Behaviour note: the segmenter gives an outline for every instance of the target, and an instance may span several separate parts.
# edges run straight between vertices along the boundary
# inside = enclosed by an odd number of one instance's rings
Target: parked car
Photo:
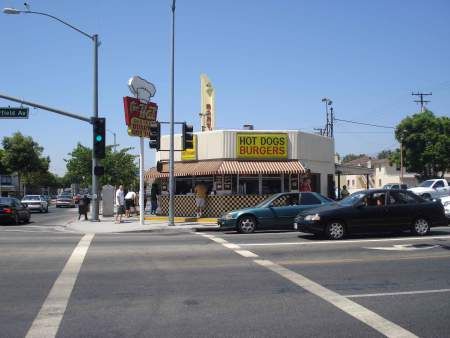
[[[383,189],[399,189],[404,190],[408,189],[408,186],[406,184],[392,183],[388,183],[390,184],[385,184],[383,187]]]
[[[30,212],[27,208],[25,204],[21,203],[18,199],[10,197],[0,197],[0,223],[12,222],[16,224],[20,224],[20,222],[28,223],[30,219]]]
[[[26,204],[28,209],[31,211],[47,212],[48,212],[48,203],[42,195],[25,195],[22,199],[22,203]]]
[[[421,236],[428,234],[431,227],[440,226],[446,226],[448,223],[445,217],[443,206],[440,201],[432,201],[426,200],[408,191],[388,189],[380,189],[376,190],[367,190],[354,193],[340,202],[308,210],[301,213],[296,217],[294,226],[298,231],[324,235],[330,239],[336,240],[341,239],[349,233],[387,232],[409,230],[416,235]]]
[[[62,194],[57,197],[56,202],[55,204],[57,208],[64,207],[70,207],[74,208],[75,206],[75,202],[73,196],[70,194]]]
[[[332,203],[334,201],[315,192],[303,192],[301,193],[283,193],[275,194],[257,205],[253,207],[231,211],[223,215],[218,221],[221,230],[236,230],[242,233],[250,233],[262,229],[266,230],[270,229],[275,230],[292,229],[292,224],[295,217],[300,211]]]
[[[448,182],[444,179],[430,179],[432,180],[427,180],[423,182],[417,187],[412,188],[408,189],[410,191],[426,199],[436,199],[447,196],[450,196],[450,187]]]
[[[449,222],[450,222],[450,196],[447,196],[440,199],[442,204],[443,204],[445,212],[445,214]]]

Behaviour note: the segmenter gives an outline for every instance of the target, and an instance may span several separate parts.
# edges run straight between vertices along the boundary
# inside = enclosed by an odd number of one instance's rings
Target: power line
[[[373,127],[384,128],[391,129],[395,129],[395,127],[391,126],[387,126],[374,124],[359,122],[355,121],[347,120],[342,119],[334,118],[335,121],[337,121],[349,123],[361,125],[371,126]]]
[[[420,100],[414,100],[414,102],[419,103],[420,103],[421,107],[421,112],[424,112],[425,110],[425,104],[431,102],[428,100],[424,100],[423,96],[430,96],[432,95],[431,91],[430,93],[416,93],[412,92],[411,96],[420,96]]]

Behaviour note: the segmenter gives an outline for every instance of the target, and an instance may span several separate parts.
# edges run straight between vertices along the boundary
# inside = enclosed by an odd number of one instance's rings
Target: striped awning
[[[216,161],[209,161],[187,162],[176,162],[174,166],[174,175],[182,177],[183,176],[205,176],[217,174],[219,168],[223,161],[221,159]],[[163,164],[163,169],[161,173],[156,171],[156,168],[152,168],[145,173],[145,178],[168,177],[169,166],[167,162]]]
[[[305,169],[299,161],[248,161],[226,160],[216,160],[212,161],[182,162],[175,162],[174,175],[178,177],[189,176],[205,176],[214,175],[235,174],[246,175],[269,174],[300,174],[305,173]],[[157,172],[156,168],[152,168],[145,173],[145,179],[148,180],[156,178],[168,177],[168,163],[164,163],[163,168],[163,172]]]
[[[218,174],[238,174],[242,175],[267,174],[300,174],[305,172],[305,169],[299,161],[223,161],[223,162],[218,171]]]

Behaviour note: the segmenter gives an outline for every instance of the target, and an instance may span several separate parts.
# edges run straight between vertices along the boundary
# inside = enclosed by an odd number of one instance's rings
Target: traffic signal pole
[[[171,53],[171,83],[170,87],[171,91],[170,110],[170,141],[169,164],[169,226],[174,226],[174,190],[175,186],[174,173],[174,73],[175,35],[175,0],[173,0],[171,9],[172,11],[172,30]]]
[[[94,171],[96,166],[98,165],[98,162],[94,152],[95,140],[93,140],[92,163],[92,206],[91,221],[95,222],[99,221],[99,210],[98,187],[98,181]],[[94,45],[94,65],[93,88],[93,118],[98,118],[98,46],[99,44],[98,39],[98,35],[94,34],[92,37]]]

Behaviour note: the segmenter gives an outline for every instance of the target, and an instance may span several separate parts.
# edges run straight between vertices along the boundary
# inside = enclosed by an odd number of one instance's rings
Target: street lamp
[[[4,8],[3,11],[4,14],[10,14],[14,15],[21,14],[35,14],[45,16],[55,20],[76,31],[93,41],[94,45],[94,56],[93,99],[93,114],[91,124],[93,119],[98,118],[98,47],[100,43],[98,41],[98,35],[96,34],[91,35],[60,19],[52,15],[45,13],[26,10],[20,10],[13,8]],[[100,221],[98,216],[99,212],[99,205],[97,196],[98,190],[98,186],[97,177],[94,172],[94,168],[98,165],[96,156],[92,150],[92,189],[93,201],[92,216],[91,221]]]
[[[321,101],[325,103],[326,111],[326,125],[325,132],[327,137],[331,136],[332,138],[332,126],[331,128],[332,123],[333,115],[330,120],[330,115],[327,107],[332,105],[332,100],[329,100],[331,99],[325,97],[325,98],[321,99],[323,100]]]

